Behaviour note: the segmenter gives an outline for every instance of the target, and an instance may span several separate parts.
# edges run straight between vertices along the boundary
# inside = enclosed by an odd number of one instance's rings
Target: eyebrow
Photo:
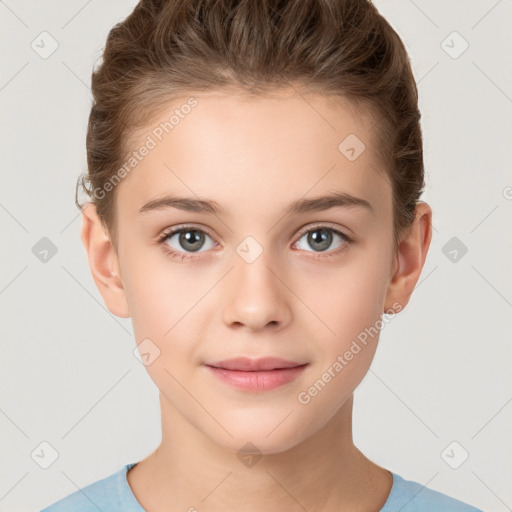
[[[324,211],[332,208],[339,207],[347,208],[356,206],[365,208],[374,214],[374,210],[371,204],[365,200],[346,193],[336,192],[330,194],[313,198],[300,199],[290,204],[284,211],[285,214],[298,214],[316,211]],[[174,208],[191,212],[218,214],[226,214],[226,210],[216,202],[212,200],[194,198],[190,197],[180,197],[173,195],[167,195],[162,198],[151,200],[139,209],[139,213],[170,208]]]

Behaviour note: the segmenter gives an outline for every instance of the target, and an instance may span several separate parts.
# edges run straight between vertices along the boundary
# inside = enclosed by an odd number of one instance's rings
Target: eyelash
[[[310,226],[306,229],[301,231],[297,240],[307,233],[321,229],[325,229],[339,236],[344,239],[344,243],[337,249],[326,252],[320,252],[314,253],[314,256],[307,256],[313,260],[321,260],[327,258],[336,256],[347,250],[349,245],[352,243],[352,239],[344,233],[336,229],[324,224],[318,224]],[[175,234],[183,231],[192,230],[205,234],[213,238],[208,232],[193,225],[183,225],[170,229],[164,232],[158,239],[158,243],[163,246],[164,251],[171,257],[180,261],[187,259],[193,260],[199,257],[186,253],[178,252],[170,248],[165,242],[169,238]]]

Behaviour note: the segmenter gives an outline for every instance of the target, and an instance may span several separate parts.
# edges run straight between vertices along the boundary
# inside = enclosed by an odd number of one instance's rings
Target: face
[[[236,450],[250,441],[265,453],[279,452],[296,445],[324,427],[335,415],[367,373],[377,345],[380,315],[384,312],[395,262],[393,241],[392,190],[378,157],[372,119],[340,100],[336,104],[321,96],[311,95],[302,97],[289,90],[256,99],[221,92],[196,95],[197,104],[167,133],[157,130],[187,99],[172,102],[153,123],[129,142],[135,150],[151,137],[155,144],[117,187],[118,259],[116,263],[136,338],[151,354],[147,368],[167,407],[218,444]],[[300,369],[257,374],[229,381],[245,374],[212,370],[208,364],[239,357],[257,358],[276,357],[304,366]],[[338,147],[350,134],[357,136],[343,145]],[[325,196],[332,200],[310,201]]]

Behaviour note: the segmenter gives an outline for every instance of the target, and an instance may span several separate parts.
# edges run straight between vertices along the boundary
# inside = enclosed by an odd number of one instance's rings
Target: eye
[[[351,240],[348,236],[338,230],[326,225],[315,225],[313,228],[309,227],[308,231],[305,231],[296,243],[296,245],[301,243],[301,240],[305,240],[306,244],[313,248],[313,252],[318,253],[329,252],[324,256],[329,256],[337,254],[346,249]],[[334,250],[328,251],[328,250],[336,239],[340,240],[341,242]],[[297,248],[308,251],[303,247],[298,247]]]
[[[159,243],[163,244],[165,250],[172,256],[181,259],[189,257],[187,254],[200,252],[206,246],[205,250],[213,248],[216,244],[206,232],[194,226],[182,226],[165,231],[159,239]],[[205,243],[205,239],[210,239],[211,243]]]
[[[182,225],[165,231],[158,240],[166,252],[172,257],[181,260],[195,258],[194,253],[204,252],[218,245],[204,230],[192,225]],[[299,239],[294,245],[300,245],[302,238],[314,251],[310,251],[299,246],[298,248],[307,252],[318,253],[313,258],[323,258],[336,255],[344,251],[351,242],[351,239],[346,235],[338,230],[326,225],[320,224],[303,231]],[[336,238],[341,242],[334,250],[327,251]],[[209,239],[210,243],[204,243]]]

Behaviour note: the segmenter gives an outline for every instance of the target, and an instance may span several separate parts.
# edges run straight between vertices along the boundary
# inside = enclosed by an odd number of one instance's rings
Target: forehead
[[[316,195],[326,191],[336,190],[363,197],[378,209],[384,210],[390,205],[391,191],[379,154],[375,129],[376,120],[347,100],[312,94],[303,94],[289,89],[263,96],[250,96],[228,92],[200,93],[175,99],[164,106],[147,126],[131,135],[128,146],[131,154],[145,145],[150,148],[119,186],[119,208],[128,206],[137,209],[150,200],[171,192],[181,195],[213,198],[230,211],[238,205],[259,207],[263,199],[268,207],[273,200],[277,208],[303,196]]]

